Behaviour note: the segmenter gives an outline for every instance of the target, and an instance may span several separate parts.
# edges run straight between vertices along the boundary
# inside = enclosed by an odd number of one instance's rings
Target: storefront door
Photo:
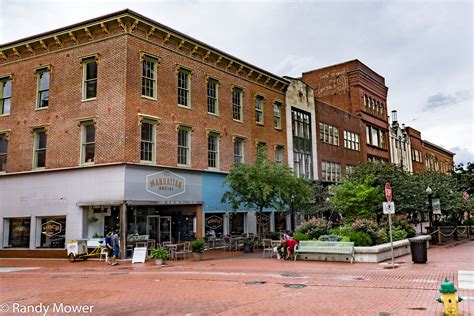
[[[161,242],[165,242],[172,241],[171,238],[171,216],[159,216],[160,237],[159,241]]]
[[[149,239],[153,239],[158,242],[166,242],[171,241],[171,216],[147,215],[147,223]]]

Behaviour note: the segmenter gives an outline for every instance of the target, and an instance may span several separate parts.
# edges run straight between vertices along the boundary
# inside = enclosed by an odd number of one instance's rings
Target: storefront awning
[[[177,200],[161,201],[156,201],[130,200],[125,201],[81,201],[77,203],[77,206],[83,207],[92,206],[119,206],[122,204],[139,206],[141,205],[145,206],[146,205],[194,205],[198,204],[202,205],[204,201],[181,201]]]

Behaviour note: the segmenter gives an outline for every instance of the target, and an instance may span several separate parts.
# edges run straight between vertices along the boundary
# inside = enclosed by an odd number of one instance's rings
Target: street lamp
[[[432,189],[428,186],[426,190],[426,192],[428,196],[428,204],[429,216],[429,220],[430,232],[432,229],[432,219],[433,213],[432,196]]]

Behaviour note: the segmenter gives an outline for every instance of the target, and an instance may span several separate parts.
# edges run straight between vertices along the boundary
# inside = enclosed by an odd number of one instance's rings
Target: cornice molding
[[[284,93],[289,84],[287,80],[260,69],[225,53],[211,47],[204,43],[200,42],[140,15],[130,11],[123,11],[103,18],[89,21],[53,32],[19,41],[0,47],[0,65],[8,64],[79,46],[93,43],[117,36],[119,34],[128,34],[188,57],[250,82],[254,83],[279,93]]]

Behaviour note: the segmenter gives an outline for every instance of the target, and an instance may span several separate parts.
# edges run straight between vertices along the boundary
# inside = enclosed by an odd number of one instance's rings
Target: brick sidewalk
[[[92,261],[70,263],[66,260],[0,259],[0,267],[39,267],[39,269],[0,273],[0,303],[45,304],[61,303],[68,304],[89,304],[94,306],[93,315],[126,315],[138,313],[145,315],[168,314],[176,315],[189,314],[197,315],[204,314],[245,315],[249,314],[326,315],[442,315],[442,305],[435,301],[441,281],[446,277],[457,284],[457,270],[474,270],[474,242],[470,241],[443,246],[435,246],[429,249],[427,264],[416,265],[411,262],[411,256],[398,257],[395,262],[400,262],[400,268],[393,270],[385,269],[379,264],[356,263],[352,264],[309,261],[282,261],[262,257],[261,253],[245,254],[238,252],[211,251],[204,254],[205,260],[199,263],[189,260],[169,261],[165,267],[156,267],[152,261],[142,264],[133,264],[123,260],[118,267],[107,266],[104,262]],[[474,315],[474,292],[460,289],[458,294],[468,299],[459,304],[461,315]],[[297,284],[303,288],[287,288],[287,284]],[[246,282],[261,281],[266,283],[253,285]]]

